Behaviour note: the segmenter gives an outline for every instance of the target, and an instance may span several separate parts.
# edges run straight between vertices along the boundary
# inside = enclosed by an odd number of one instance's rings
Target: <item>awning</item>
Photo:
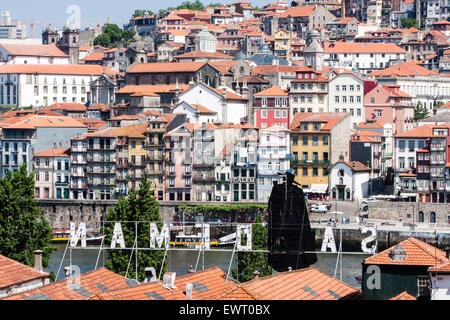
[[[303,192],[306,193],[311,193],[311,190],[309,189],[303,189]]]
[[[328,184],[312,184],[310,189],[310,193],[316,193],[323,194],[327,193],[328,188]]]

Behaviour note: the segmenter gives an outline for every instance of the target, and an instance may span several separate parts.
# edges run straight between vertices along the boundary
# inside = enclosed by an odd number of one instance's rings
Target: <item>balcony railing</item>
[[[215,181],[215,180],[214,176],[210,175],[195,175],[193,178],[194,183],[198,183],[207,182],[211,183]]]
[[[304,160],[292,159],[291,162],[291,164],[306,165],[327,165],[330,163],[329,160]]]

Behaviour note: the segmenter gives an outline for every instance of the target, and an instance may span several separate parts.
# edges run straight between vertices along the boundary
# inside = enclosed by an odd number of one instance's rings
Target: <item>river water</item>
[[[64,278],[64,267],[69,265],[71,259],[73,265],[77,265],[82,273],[94,270],[98,259],[97,267],[102,267],[107,259],[105,250],[99,255],[99,250],[85,249],[72,249],[71,255],[68,248],[57,280]],[[342,281],[356,288],[361,288],[355,277],[361,276],[362,267],[361,262],[369,256],[361,254],[344,255],[342,259]],[[194,251],[172,251],[168,254],[169,266],[169,271],[176,272],[178,277],[187,273],[187,269],[191,265],[195,267],[198,257],[198,252]],[[212,251],[204,253],[204,269],[217,266],[227,273],[229,266],[232,253],[231,252],[222,252]],[[318,253],[318,262],[313,266],[330,276],[334,276],[336,266],[337,254],[322,254]],[[66,248],[66,244],[57,244],[57,250],[52,255],[50,261],[49,266],[45,271],[49,272],[52,270],[57,274]],[[203,260],[201,255],[200,257],[197,270],[201,270],[203,265]],[[236,253],[233,261],[232,268],[236,268],[237,264]],[[340,264],[337,271],[336,278],[340,279]]]

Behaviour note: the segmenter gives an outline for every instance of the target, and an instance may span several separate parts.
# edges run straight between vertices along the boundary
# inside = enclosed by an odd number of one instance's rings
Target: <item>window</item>
[[[307,146],[308,144],[308,137],[307,136],[303,136],[302,138],[303,146]]]
[[[312,145],[314,146],[318,146],[319,142],[318,144],[319,138],[318,136],[313,136],[313,141]]]
[[[263,107],[267,107],[267,98],[262,98],[262,105]]]
[[[308,176],[308,168],[307,167],[303,167],[302,170],[302,175],[304,176]]]
[[[418,291],[418,295],[421,296],[429,296],[430,294],[430,280],[429,276],[418,276],[417,279]]]
[[[318,176],[318,168],[313,168],[313,174],[311,175],[315,176]]]
[[[264,119],[268,118],[267,117],[267,111],[265,110],[264,109],[261,113],[261,117]]]

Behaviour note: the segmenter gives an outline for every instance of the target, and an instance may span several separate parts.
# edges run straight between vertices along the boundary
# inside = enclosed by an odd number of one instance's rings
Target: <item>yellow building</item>
[[[296,113],[291,124],[291,155],[292,153],[291,167],[294,172],[296,182],[300,184],[305,193],[310,195],[309,198],[322,198],[328,194],[329,176],[329,169],[331,165],[339,160],[339,155],[342,154],[348,159],[350,132],[349,115],[341,113]],[[348,129],[345,128],[346,124]]]
[[[128,161],[129,165],[129,173],[130,187],[134,187],[136,191],[140,189],[140,185],[144,176],[147,164],[146,134],[147,128],[147,124],[140,124],[138,125],[133,125],[133,130],[128,134],[129,140],[129,157]]]
[[[155,196],[157,196],[159,200],[163,200],[165,187],[164,156],[164,137],[166,129],[165,125],[166,121],[163,117],[159,117],[150,121],[146,132],[147,150],[148,154],[147,171],[152,187],[155,191]]]
[[[274,37],[274,54],[279,57],[283,58],[289,61],[291,61],[291,46],[292,36],[290,32],[283,29],[278,30],[280,31],[275,32]]]

